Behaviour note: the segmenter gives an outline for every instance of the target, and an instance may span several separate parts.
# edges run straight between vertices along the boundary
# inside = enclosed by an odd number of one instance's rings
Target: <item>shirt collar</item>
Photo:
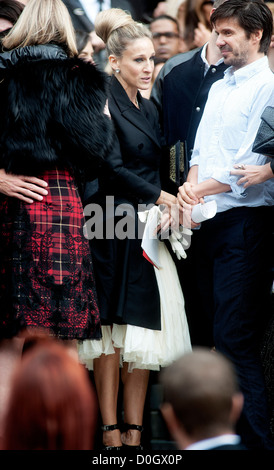
[[[206,55],[206,51],[208,44],[207,42],[203,47],[201,53],[201,58],[204,63],[205,67],[205,73],[209,70],[210,66],[210,65],[207,60]],[[221,58],[213,65],[217,66],[223,63],[223,58]]]
[[[265,56],[235,71],[234,70],[233,66],[231,66],[227,69],[225,70],[224,75],[227,80],[233,80],[234,78],[235,83],[238,85],[242,82],[246,81],[254,75],[261,71],[265,70],[269,68],[269,65],[267,56]]]
[[[234,445],[240,444],[240,437],[237,435],[229,434],[225,434],[227,435],[224,435],[208,439],[206,439],[190,445],[184,450],[204,450],[223,445],[227,444]]]

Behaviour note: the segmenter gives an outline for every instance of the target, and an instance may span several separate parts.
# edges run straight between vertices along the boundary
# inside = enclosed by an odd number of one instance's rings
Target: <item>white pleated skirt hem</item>
[[[166,367],[181,356],[191,351],[191,343],[186,315],[183,295],[177,273],[176,267],[164,243],[160,242],[159,251],[159,256],[161,267],[160,269],[154,268],[160,294],[161,308],[161,331],[153,330],[132,325],[122,325],[102,326],[102,340],[85,340],[78,343],[78,353],[80,362],[84,364],[88,369],[93,370],[93,360],[103,355],[114,354],[114,348],[120,349],[120,365],[122,366],[124,362],[128,363],[128,370],[139,369],[160,370],[161,367]]]

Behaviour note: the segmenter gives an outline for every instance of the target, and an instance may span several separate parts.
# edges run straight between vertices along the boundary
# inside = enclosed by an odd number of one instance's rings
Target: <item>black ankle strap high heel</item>
[[[103,425],[102,424],[101,429],[104,433],[104,431],[112,431],[118,429],[119,429],[118,423],[113,425]],[[122,450],[123,446],[113,446],[103,445],[102,447],[103,451],[118,451]]]
[[[126,432],[131,429],[133,430],[137,430],[142,433],[144,429],[145,428],[141,425],[138,425],[134,424],[124,423],[123,426],[123,432]],[[123,442],[123,447],[127,449],[131,449],[137,451],[141,451],[143,450],[143,446],[141,444],[137,445],[132,445],[124,444]]]

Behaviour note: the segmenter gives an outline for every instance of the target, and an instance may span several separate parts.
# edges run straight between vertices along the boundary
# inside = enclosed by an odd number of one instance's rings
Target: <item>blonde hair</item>
[[[62,0],[29,0],[17,22],[4,39],[2,43],[5,49],[9,50],[25,46],[46,44],[53,42],[64,46],[69,56],[77,55],[77,51],[74,28],[68,11]]]
[[[106,45],[107,52],[109,55],[113,55],[118,58],[122,57],[124,51],[129,43],[130,42],[145,37],[151,38],[151,34],[148,28],[144,24],[134,21],[131,15],[122,9],[112,8],[101,12],[97,16],[95,22],[95,32],[103,41]]]

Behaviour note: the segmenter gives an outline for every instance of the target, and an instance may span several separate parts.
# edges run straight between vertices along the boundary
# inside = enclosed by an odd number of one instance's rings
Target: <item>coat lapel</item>
[[[145,101],[142,97],[138,91],[138,100],[140,104],[144,109],[145,112],[141,114],[139,110],[132,104],[127,95],[123,87],[115,77],[112,77],[111,80],[110,90],[112,97],[124,118],[131,122],[131,123],[145,134],[158,146],[160,146],[159,139],[156,129],[154,129],[150,121],[148,112]],[[145,115],[146,119],[143,119]]]

